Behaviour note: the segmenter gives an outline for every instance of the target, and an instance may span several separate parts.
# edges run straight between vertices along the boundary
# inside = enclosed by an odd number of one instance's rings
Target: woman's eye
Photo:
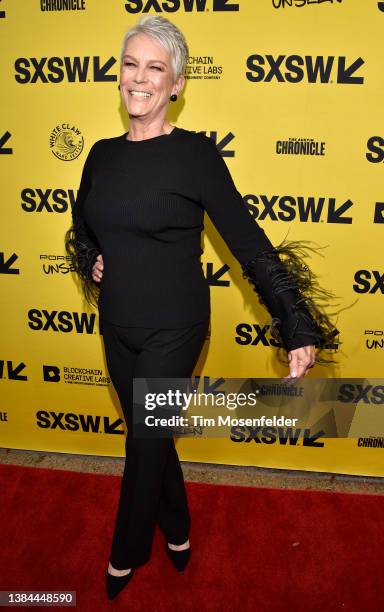
[[[131,62],[126,62],[128,61],[124,62],[124,65],[133,65],[133,63]]]
[[[151,66],[151,67],[156,69],[162,71],[162,68],[158,66]]]

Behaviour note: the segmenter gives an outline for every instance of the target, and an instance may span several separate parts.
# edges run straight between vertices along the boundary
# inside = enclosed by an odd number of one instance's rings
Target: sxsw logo
[[[14,263],[18,258],[18,256],[14,253],[10,255],[6,260],[4,252],[0,252],[0,274],[20,274],[20,272],[19,268],[16,268],[12,267]]]
[[[239,323],[236,327],[236,333],[235,340],[237,344],[245,346],[249,345],[256,346],[260,345],[264,347],[268,347],[271,346],[276,348],[281,347],[281,344],[271,336],[267,339],[267,333],[272,326],[268,324],[262,327],[257,324]],[[335,341],[325,346],[329,350],[338,350],[338,343],[336,340],[336,336],[340,333],[338,329],[334,328],[332,334]]]
[[[113,56],[109,58],[103,63],[98,55],[93,57],[87,56],[82,57],[78,56],[71,57],[65,56],[66,57],[20,58],[15,59],[15,79],[19,84],[38,83],[60,83],[64,81],[71,82],[85,82],[89,81],[98,82],[106,82],[117,81],[117,74],[108,74],[108,72],[115,64],[116,60]]]
[[[298,83],[302,82],[315,83],[360,84],[364,84],[364,77],[357,74],[365,62],[361,57],[349,62],[345,56],[323,56],[279,55],[279,56],[252,54],[247,59],[246,65],[249,71],[245,73],[248,80],[255,83],[263,82],[268,83],[274,81],[281,83]]]
[[[28,325],[31,330],[40,331],[49,331],[69,333],[74,332],[80,334],[94,334],[96,314],[94,313],[89,314],[84,312],[80,313],[76,312],[60,311],[53,311],[34,309],[28,310]]]
[[[26,364],[23,362],[15,363],[10,360],[4,361],[6,360],[0,360],[0,379],[4,379],[20,381],[27,381],[28,377],[22,373],[26,367]]]
[[[284,196],[272,195],[274,196],[248,194],[242,198],[252,216],[259,221],[264,220],[268,218],[274,221],[281,221],[290,222],[296,218],[301,222],[311,222],[316,223],[325,222],[331,224],[352,224],[352,217],[347,214],[354,204],[350,199],[341,203],[337,203],[336,198],[331,198],[308,196],[309,197],[284,195]]]
[[[44,189],[28,187],[21,190],[21,207],[26,212],[35,212],[39,213],[44,212],[53,213],[65,213],[69,208],[73,208],[76,198],[74,189],[65,190],[60,188],[52,189]]]
[[[237,426],[231,428],[231,433],[230,440],[236,443],[249,443],[253,441],[257,444],[271,444],[278,443],[282,445],[295,446],[314,447],[323,448],[325,443],[318,440],[326,434],[322,429],[313,434],[310,429],[306,429],[302,430],[301,428],[294,429],[290,427],[285,428],[279,427],[251,427]]]
[[[353,284],[353,289],[356,293],[360,293],[362,294],[366,293],[375,294],[379,292],[384,295],[384,274],[379,271],[375,270],[366,270],[362,269],[357,271],[354,276],[355,284]]]
[[[216,12],[239,12],[239,3],[231,0],[212,0],[208,2],[205,0],[145,0],[132,0],[125,3],[125,8],[127,12],[131,14],[141,13],[147,13],[152,9],[157,13],[165,12],[168,13],[173,13],[183,9],[186,13],[194,11],[199,12],[211,11]]]
[[[86,433],[98,433],[124,435],[124,431],[119,427],[123,424],[123,420],[119,418],[112,420],[108,417],[102,417],[98,415],[91,415],[40,410],[36,414],[36,423],[39,428],[44,429],[67,431],[80,431]]]
[[[367,147],[368,151],[366,154],[366,159],[371,163],[380,163],[384,161],[384,138],[381,136],[373,136],[368,139],[367,143]]]
[[[13,153],[13,149],[11,147],[7,146],[6,146],[11,136],[11,132],[7,131],[5,133],[0,136],[0,154],[7,155],[9,155]]]
[[[343,384],[339,387],[339,391],[337,399],[341,402],[356,404],[360,402],[366,404],[373,404],[380,405],[384,404],[384,385],[374,385],[376,386],[368,385],[364,386],[359,384],[349,384]]]

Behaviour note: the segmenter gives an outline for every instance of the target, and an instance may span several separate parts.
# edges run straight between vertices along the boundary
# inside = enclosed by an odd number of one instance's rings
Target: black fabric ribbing
[[[178,328],[197,323],[210,315],[210,291],[201,264],[201,233],[204,228],[205,209],[238,261],[244,265],[261,250],[272,246],[264,232],[251,217],[213,140],[203,134],[175,127],[171,133],[140,141],[127,141],[126,134],[97,141],[92,147],[85,162],[81,184],[73,211],[74,220],[81,221],[84,241],[87,232],[89,247],[103,254],[104,270],[98,305],[101,317],[120,325]]]

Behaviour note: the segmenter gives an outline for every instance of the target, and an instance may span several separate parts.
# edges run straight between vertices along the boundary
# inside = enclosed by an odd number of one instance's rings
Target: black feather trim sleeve
[[[92,147],[85,162],[76,201],[72,209],[72,224],[66,232],[64,239],[66,253],[69,255],[72,267],[78,275],[85,300],[92,306],[97,306],[100,291],[99,284],[92,279],[92,269],[97,257],[101,251],[95,237],[87,225],[83,215],[83,206],[92,184],[92,171],[96,142]]]
[[[309,246],[311,241],[289,241],[283,240],[281,244],[257,254],[255,258],[242,265],[243,273],[258,294],[260,303],[265,305],[272,317],[271,324],[271,335],[288,351],[308,345],[312,345],[318,348],[315,362],[320,363],[330,363],[336,361],[325,356],[327,351],[331,352],[335,345],[335,338],[339,332],[332,321],[332,317],[348,307],[342,308],[332,313],[327,313],[327,308],[332,307],[337,296],[330,291],[321,287],[315,274],[305,261],[305,256],[310,257],[310,252],[316,252],[320,247]]]

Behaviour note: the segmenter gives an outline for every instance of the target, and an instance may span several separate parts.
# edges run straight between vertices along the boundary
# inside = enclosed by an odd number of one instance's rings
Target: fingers
[[[315,351],[314,346],[310,345],[309,346],[303,347],[293,350],[288,353],[289,365],[290,372],[289,376],[282,379],[285,381],[293,381],[304,376],[308,374],[310,369],[314,366],[315,360]]]
[[[103,274],[103,267],[104,269],[103,259],[101,254],[100,253],[97,257],[92,269],[92,277],[94,281],[99,282],[101,281]]]

